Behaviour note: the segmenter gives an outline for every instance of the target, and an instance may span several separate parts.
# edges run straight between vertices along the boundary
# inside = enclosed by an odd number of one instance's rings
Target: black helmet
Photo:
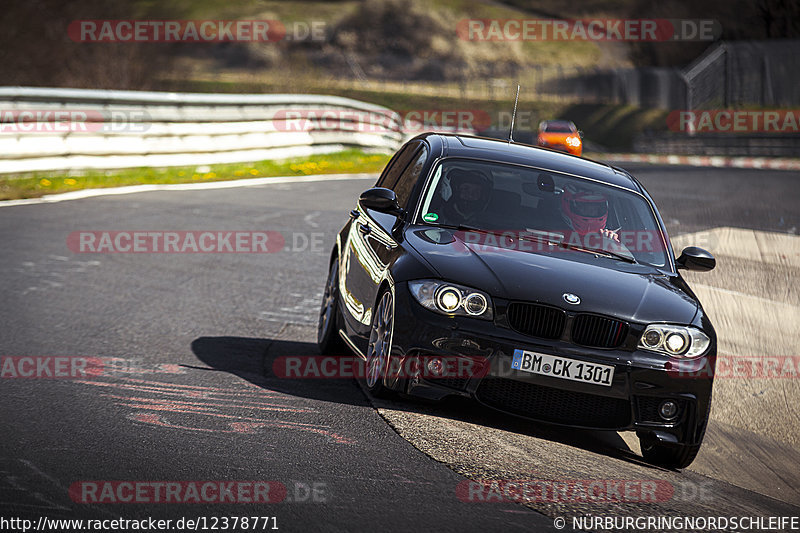
[[[492,189],[492,183],[486,175],[478,171],[461,169],[454,169],[448,174],[448,178],[453,194],[453,198],[460,210],[474,212],[479,211],[486,207],[490,198]]]

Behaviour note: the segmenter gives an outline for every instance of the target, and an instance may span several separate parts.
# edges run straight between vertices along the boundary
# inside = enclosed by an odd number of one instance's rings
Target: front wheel
[[[369,342],[366,357],[366,373],[365,378],[366,386],[372,395],[385,398],[393,396],[393,392],[385,386],[384,381],[390,358],[392,342],[394,319],[394,305],[392,292],[387,289],[381,296],[373,315]]]
[[[339,336],[338,331],[340,323],[339,317],[338,290],[338,282],[339,262],[337,257],[332,263],[330,267],[321,306],[318,327],[318,335],[317,342],[320,353],[328,355],[346,353],[346,347]]]

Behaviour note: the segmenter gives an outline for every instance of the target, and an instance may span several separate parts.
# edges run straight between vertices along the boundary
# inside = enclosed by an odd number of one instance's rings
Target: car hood
[[[456,232],[442,229],[422,228],[418,226],[406,232],[407,242],[423,256],[438,276],[443,279],[486,291],[495,298],[545,303],[573,311],[599,313],[639,323],[658,322],[691,323],[698,309],[696,298],[679,277],[665,274],[654,268],[605,258],[597,258],[583,252],[564,250],[553,253],[538,253],[464,242]],[[576,294],[581,300],[578,305],[567,304],[562,296],[566,293]]]

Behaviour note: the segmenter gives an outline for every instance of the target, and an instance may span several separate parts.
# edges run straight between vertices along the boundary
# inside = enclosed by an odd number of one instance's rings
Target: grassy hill
[[[541,94],[535,89],[554,77],[598,68],[631,67],[630,48],[622,43],[570,41],[544,42],[470,41],[458,37],[457,26],[466,19],[510,19],[560,17],[601,17],[624,18],[632,9],[633,0],[591,0],[582,3],[547,0],[342,0],[338,1],[232,0],[177,0],[169,2],[146,0],[78,0],[67,3],[57,0],[39,0],[35,3],[17,2],[3,10],[9,31],[0,36],[0,54],[8,85],[61,86],[97,88],[267,93],[274,92],[337,94],[385,105],[394,109],[478,109],[496,119],[511,109],[516,82],[522,85],[521,99],[533,125],[542,119],[560,117],[574,118],[590,139],[612,148],[625,147],[636,127],[659,128],[657,114],[618,106],[590,105],[556,94]],[[259,19],[280,20],[288,29],[313,23],[325,28],[321,39],[260,43],[73,43],[66,35],[69,22],[83,19],[221,19],[226,20]]]

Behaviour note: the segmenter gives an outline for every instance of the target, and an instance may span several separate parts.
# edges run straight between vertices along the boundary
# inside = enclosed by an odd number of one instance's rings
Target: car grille
[[[572,340],[577,344],[594,347],[605,348],[615,348],[623,343],[628,333],[628,325],[624,322],[610,318],[588,314],[578,314],[575,318],[572,328]]]
[[[686,406],[686,400],[680,399],[670,398],[678,404],[678,413],[674,420],[666,421],[657,413],[661,402],[668,398],[663,398],[644,396],[636,396],[637,414],[637,419],[639,422],[660,423],[666,423],[679,421],[684,413]]]
[[[556,308],[540,305],[519,303],[513,303],[509,305],[507,313],[510,326],[517,331],[524,334],[549,339],[558,339],[561,335],[563,331],[566,319],[566,315],[564,311]]]
[[[522,416],[549,422],[605,429],[625,428],[629,425],[631,412],[630,403],[626,400],[541,386],[509,379],[488,377],[484,379],[476,392],[478,399],[487,405]]]

